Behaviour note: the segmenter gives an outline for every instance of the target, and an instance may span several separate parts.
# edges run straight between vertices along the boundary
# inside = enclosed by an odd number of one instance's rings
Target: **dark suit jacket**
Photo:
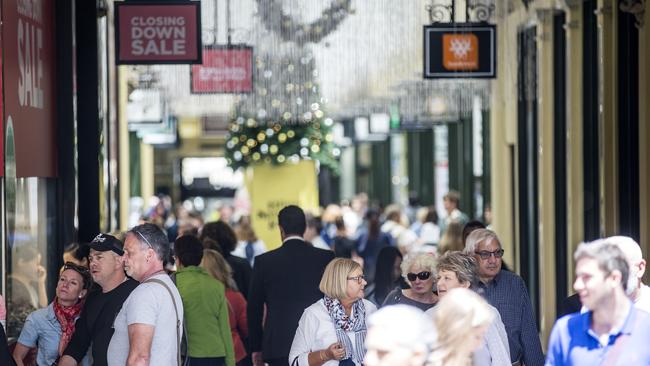
[[[246,259],[241,258],[229,254],[225,259],[231,267],[233,272],[233,278],[236,284],[239,291],[246,297],[248,296],[250,283],[251,283],[252,269],[249,263]]]
[[[319,289],[319,284],[326,265],[335,257],[333,252],[315,248],[302,240],[294,239],[287,241],[279,248],[260,255],[255,258],[253,273],[248,299],[247,311],[251,352],[262,351],[264,360],[283,358],[287,359],[300,317],[305,309],[323,296]],[[265,324],[262,330],[265,303],[267,307]]]

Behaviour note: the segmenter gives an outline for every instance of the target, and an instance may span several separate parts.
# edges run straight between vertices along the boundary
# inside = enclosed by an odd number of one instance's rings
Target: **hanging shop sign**
[[[188,64],[201,63],[201,30],[200,1],[180,1],[150,2],[115,2],[116,58],[116,64]]]
[[[496,78],[496,25],[477,23],[447,23],[424,26],[424,78]]]
[[[15,145],[15,155],[7,156],[7,167],[15,165],[15,177],[57,177],[57,162],[55,106],[56,97],[55,50],[54,0],[37,0],[35,1],[2,1],[2,31],[3,69],[4,119],[6,126],[12,126],[13,137],[7,136]]]
[[[192,65],[190,70],[191,74],[191,93],[248,93],[252,92],[253,84],[253,48],[246,46],[228,46],[226,47],[203,48],[203,63],[199,65]]]

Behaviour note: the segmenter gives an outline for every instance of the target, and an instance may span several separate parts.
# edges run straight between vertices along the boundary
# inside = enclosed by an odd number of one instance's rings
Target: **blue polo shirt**
[[[630,301],[630,310],[622,328],[611,333],[606,345],[602,345],[594,332],[590,328],[592,312],[569,314],[559,319],[556,323],[550,337],[546,365],[587,365],[591,366],[604,365],[606,360],[608,366],[621,365],[650,365],[650,314],[635,308]],[[610,352],[618,353],[615,360],[607,359]]]

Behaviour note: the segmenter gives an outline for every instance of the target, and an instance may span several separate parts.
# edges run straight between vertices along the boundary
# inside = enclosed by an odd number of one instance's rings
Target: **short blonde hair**
[[[439,301],[433,313],[434,324],[438,332],[438,344],[432,355],[433,359],[447,365],[455,365],[468,364],[472,351],[466,348],[468,333],[478,328],[488,326],[494,320],[494,315],[488,303],[480,296],[470,290],[462,288],[454,288]]]
[[[415,253],[406,256],[402,262],[400,267],[401,269],[402,275],[410,286],[411,282],[407,279],[407,275],[411,269],[411,268],[415,267],[415,268],[431,272],[432,277],[436,272],[436,266],[437,262],[435,257],[431,254],[427,253]]]
[[[343,258],[335,258],[327,265],[319,285],[319,289],[327,296],[335,299],[342,300],[347,298],[347,277],[353,272],[358,269],[362,269],[361,265],[351,259]]]

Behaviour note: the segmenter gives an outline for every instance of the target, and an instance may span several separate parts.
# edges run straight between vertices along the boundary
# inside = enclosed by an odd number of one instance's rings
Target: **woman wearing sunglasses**
[[[362,365],[365,350],[366,322],[368,316],[376,310],[375,305],[364,299],[364,288],[367,283],[363,274],[362,266],[350,259],[344,258],[336,258],[327,265],[319,286],[320,290],[324,293],[324,297],[303,311],[291,348],[288,360],[291,366],[333,366],[337,365],[346,366]]]
[[[479,280],[478,270],[478,266],[474,257],[457,251],[453,252],[448,252],[438,259],[437,272],[437,285],[438,293],[442,301],[452,289],[461,288],[473,290],[477,288]],[[489,324],[481,342],[481,346],[474,352],[474,365],[501,366],[507,366],[511,364],[508,340],[504,325],[497,309],[487,303],[486,305],[492,314],[493,319]],[[439,309],[435,308],[426,312],[432,316]]]
[[[406,257],[401,264],[402,276],[406,278],[410,288],[404,290],[397,288],[388,294],[382,306],[398,304],[402,304],[414,306],[424,311],[434,306],[438,299],[437,295],[433,292],[434,280],[436,268],[436,261],[432,254],[425,253],[416,253]]]
[[[75,329],[75,322],[81,312],[87,292],[91,285],[91,277],[87,268],[78,266],[68,261],[62,269],[56,289],[56,296],[53,302],[46,307],[35,311],[28,316],[17,342],[13,355],[18,366],[22,366],[25,357],[31,349],[37,347],[37,365],[42,366],[55,365],[65,349]],[[82,364],[89,365],[87,358]]]

